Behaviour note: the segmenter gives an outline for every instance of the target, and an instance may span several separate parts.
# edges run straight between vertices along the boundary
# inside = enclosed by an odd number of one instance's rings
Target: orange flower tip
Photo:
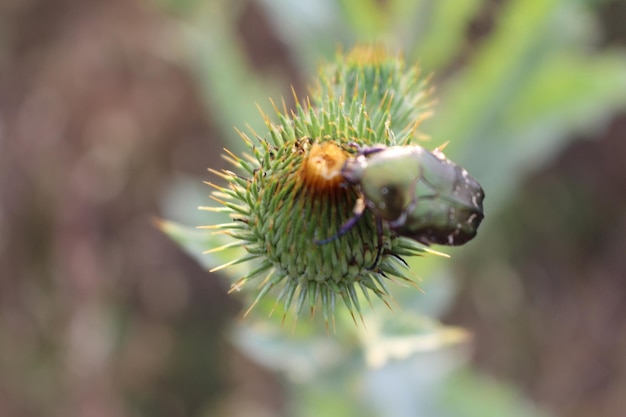
[[[211,235],[224,235],[231,236],[232,238],[232,233],[230,231],[226,230],[216,230],[211,233]]]
[[[449,254],[437,251],[430,248],[423,248],[424,251],[430,254],[443,257],[446,258],[450,258],[450,256]]]
[[[443,145],[438,146],[435,150],[439,152],[441,152],[448,146],[450,142],[448,141],[447,141],[442,144]]]
[[[379,65],[390,57],[385,47],[379,44],[375,45],[360,45],[353,48],[349,53],[347,57],[347,61],[358,65]]]
[[[350,314],[354,324],[358,327],[358,323],[354,314],[353,311],[350,311]]]
[[[267,317],[270,318],[272,317],[278,305],[278,301],[276,301],[273,305]]]
[[[288,313],[284,312],[281,320],[281,328],[283,328],[286,320],[287,314]]]
[[[343,180],[341,170],[347,158],[347,153],[336,144],[332,142],[325,142],[320,144],[314,144],[311,148],[302,164],[300,173],[302,181],[310,187],[318,191],[325,191],[329,189],[336,189]]]
[[[204,206],[200,206],[199,205],[198,210],[214,212],[219,211],[223,208],[219,207],[212,207]]]
[[[219,198],[220,197],[214,194],[216,193],[214,193],[209,197],[213,200],[220,204],[227,206],[227,204],[224,200]],[[205,208],[201,208],[201,210],[214,211],[212,207],[207,207]]]
[[[383,299],[383,302],[390,311],[392,312],[394,311],[392,305],[385,299]]]
[[[196,226],[197,229],[220,229],[224,228],[224,224],[216,224],[214,225],[206,225]]]
[[[221,178],[228,180],[232,175],[231,174],[233,173],[223,170],[225,171],[219,171],[209,168],[208,171],[215,175],[220,177]]]
[[[207,250],[202,252],[202,254],[208,254],[221,251],[226,249],[241,245],[241,243],[239,242],[231,242],[231,243],[217,247]]]
[[[244,132],[236,128],[235,129],[236,133],[240,136],[239,137],[243,140],[246,145],[251,146],[252,144],[252,142],[248,135]],[[252,133],[254,130],[248,126],[248,129],[250,129]]]
[[[158,217],[153,217],[151,220],[155,227],[162,231],[166,232],[164,231],[167,229],[169,222]]]
[[[226,191],[225,189],[224,191],[216,191],[212,192],[211,197],[215,197],[214,199],[226,200],[230,199],[230,197],[227,193],[223,192]],[[220,203],[222,203],[221,200]]]
[[[243,315],[243,318],[246,318],[250,313],[256,305],[258,303],[258,299],[256,300],[255,300],[251,306],[247,309]]]
[[[219,271],[228,267],[235,264],[240,261],[240,259],[236,259],[232,261],[231,261],[214,268],[208,271],[211,273]]]
[[[223,148],[223,151],[229,156],[233,159],[236,160],[240,160],[240,158],[231,151],[226,148]]]
[[[207,211],[215,213],[232,213],[232,209],[228,207],[207,207],[202,206],[198,207],[198,209],[203,211]]]
[[[234,293],[235,292],[240,292],[242,288],[243,283],[242,283],[236,282],[238,283],[233,284],[227,293],[230,294]]]
[[[208,181],[203,181],[203,183],[217,190],[222,191],[226,190],[227,189],[223,187],[215,184]]]

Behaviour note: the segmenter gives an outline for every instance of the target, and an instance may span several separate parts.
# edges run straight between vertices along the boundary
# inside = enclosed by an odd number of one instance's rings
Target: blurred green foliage
[[[301,1],[262,0],[258,1],[303,74],[311,75],[320,60],[331,60],[336,46],[345,45],[345,49],[357,42],[382,41],[392,49],[403,50],[409,63],[417,61],[425,72],[434,73],[439,101],[435,116],[421,127],[431,138],[432,147],[450,141],[445,153],[473,174],[486,190],[486,221],[471,250],[479,253],[488,240],[497,240],[498,230],[489,227],[489,221],[507,202],[527,175],[545,164],[578,133],[597,128],[615,112],[626,107],[626,53],[622,50],[597,49],[598,29],[592,13],[595,2],[563,0],[512,0],[505,2],[470,0],[377,0]],[[281,330],[278,323],[258,317],[234,326],[232,340],[255,361],[281,372],[292,382],[290,407],[294,416],[347,415],[424,416],[545,416],[500,382],[488,380],[465,366],[468,349],[463,332],[438,325],[437,317],[444,312],[455,292],[454,260],[432,257],[410,260],[411,267],[423,280],[424,293],[394,289],[394,296],[401,305],[394,314],[380,308],[366,315],[367,330],[340,319],[335,333],[328,336],[303,319],[291,334],[288,326]],[[281,76],[259,75],[246,63],[234,22],[239,10],[223,2],[163,1],[182,21],[191,62],[230,149],[241,145],[231,127],[249,124],[259,133],[264,129],[254,103],[267,103],[266,96],[279,97],[287,88]],[[164,229],[208,268],[233,257],[198,254],[223,242],[218,238],[167,222]],[[224,220],[205,215],[201,223],[210,224]],[[485,27],[473,34],[470,30],[481,23]],[[167,215],[177,218],[175,207]],[[259,310],[270,311],[271,303]]]

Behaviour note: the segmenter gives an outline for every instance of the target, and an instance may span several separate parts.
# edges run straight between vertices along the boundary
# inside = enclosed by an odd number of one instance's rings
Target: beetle
[[[408,237],[425,245],[437,244],[455,246],[464,244],[476,236],[478,228],[484,217],[483,204],[484,192],[481,186],[467,171],[450,160],[438,149],[431,152],[418,145],[358,147],[357,155],[346,160],[340,172],[346,184],[354,186],[359,195],[351,216],[333,237],[316,241],[319,245],[328,243],[348,232],[362,216],[366,208],[371,210],[376,217],[378,237],[378,252],[371,270],[378,264],[382,249],[382,221],[386,222],[392,232],[400,236]]]

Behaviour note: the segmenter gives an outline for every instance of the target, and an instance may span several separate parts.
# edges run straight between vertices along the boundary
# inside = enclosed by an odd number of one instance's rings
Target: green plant
[[[435,140],[435,146],[449,140],[445,153],[470,171],[481,183],[488,194],[484,207],[488,217],[498,212],[526,175],[546,162],[566,145],[572,133],[596,127],[617,110],[626,107],[626,62],[623,51],[599,51],[594,48],[595,26],[583,2],[563,0],[512,0],[496,12],[495,28],[469,52],[466,65],[437,81],[439,103],[436,115],[419,126]],[[423,293],[389,288],[400,307],[394,314],[380,308],[362,311],[365,326],[355,327],[350,316],[337,311],[337,332],[329,337],[312,321],[302,320],[291,334],[280,327],[280,320],[252,319],[234,327],[232,338],[244,352],[272,369],[281,370],[291,381],[298,381],[293,395],[295,415],[331,415],[341,408],[344,415],[366,415],[367,404],[374,404],[376,415],[400,416],[419,415],[456,416],[511,415],[539,415],[543,414],[504,388],[469,371],[457,373],[465,361],[467,335],[460,329],[443,327],[436,319],[447,307],[455,289],[451,260],[433,256],[407,259],[412,271],[419,271]],[[403,47],[410,63],[419,58],[421,67],[428,72],[450,68],[464,47],[468,23],[485,3],[480,1],[390,1],[382,11],[377,2],[340,1],[338,10],[323,4],[316,14],[297,13],[295,3],[268,0],[263,3],[279,31],[292,43],[291,48],[303,68],[311,68],[313,56],[327,55],[339,37],[347,43],[375,34],[385,35],[391,44]],[[189,36],[190,46],[212,45],[197,56],[198,74],[204,85],[216,86],[210,98],[225,111],[224,133],[245,120],[255,120],[245,102],[262,101],[261,80],[240,65],[239,52],[228,25],[220,25],[218,37]],[[235,259],[234,248],[201,256],[202,249],[227,244],[226,238],[166,223],[166,230],[203,264],[212,267]],[[480,251],[486,241],[498,237],[487,221],[479,236],[468,250]],[[320,17],[339,10],[329,29],[320,30]],[[237,265],[228,272],[239,277],[249,274],[244,265]],[[258,301],[258,313],[272,311],[273,302]],[[215,224],[224,221],[210,212],[201,222]],[[245,80],[242,96],[232,93],[239,80]],[[359,381],[359,389],[344,390],[351,381]],[[375,102],[386,96],[382,90],[379,95],[366,96]],[[263,125],[254,125],[254,131],[261,131]],[[214,27],[203,20],[203,27]],[[219,54],[220,60],[208,59]]]

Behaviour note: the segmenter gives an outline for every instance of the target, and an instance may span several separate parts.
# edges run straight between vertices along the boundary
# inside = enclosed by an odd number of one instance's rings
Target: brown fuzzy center
[[[347,157],[347,153],[334,143],[329,142],[318,144],[314,144],[309,151],[300,169],[300,174],[302,181],[306,184],[307,188],[320,192],[328,191],[337,188],[343,180],[341,170]]]

